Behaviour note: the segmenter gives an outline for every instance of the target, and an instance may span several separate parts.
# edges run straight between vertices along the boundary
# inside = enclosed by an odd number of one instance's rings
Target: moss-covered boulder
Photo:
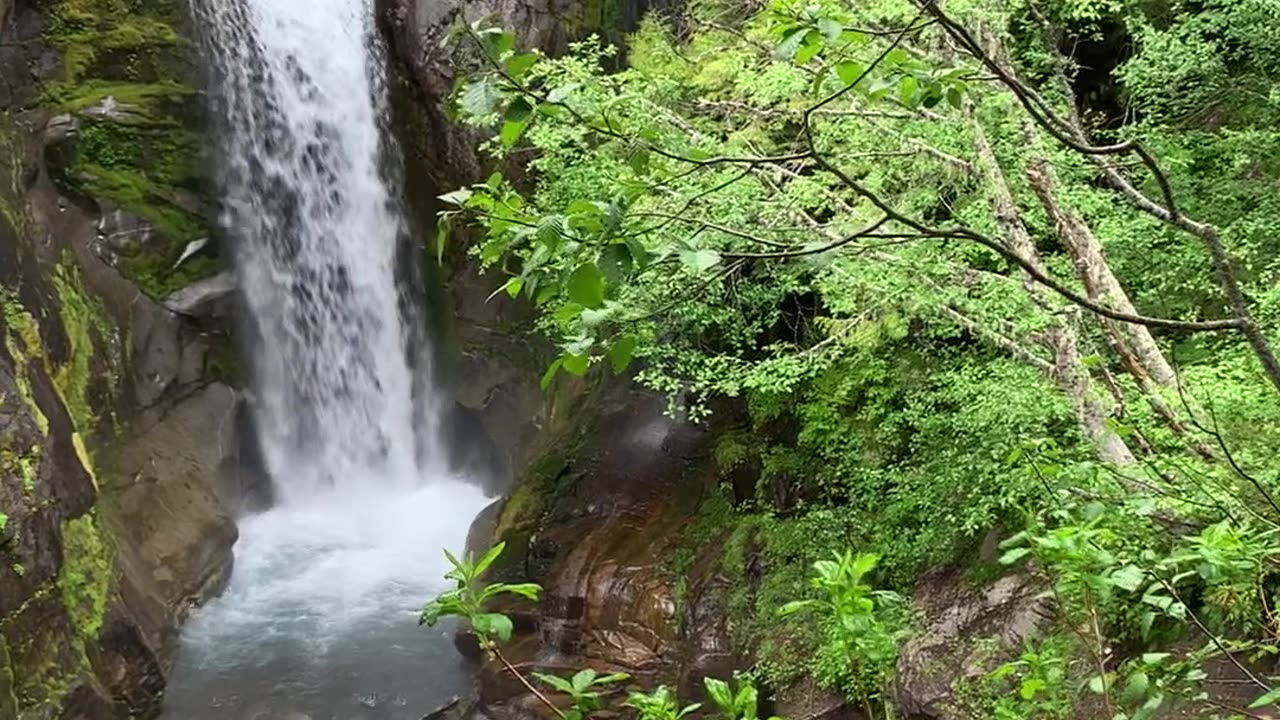
[[[209,237],[200,150],[196,135],[201,123],[195,89],[191,47],[185,31],[185,4],[168,0],[57,0],[48,8],[43,38],[61,57],[61,68],[42,88],[42,105],[55,114],[47,139],[45,158],[51,177],[63,194],[95,208],[101,217],[99,250],[143,291],[160,299],[217,270],[216,244],[204,243],[200,252],[184,258],[190,248]]]

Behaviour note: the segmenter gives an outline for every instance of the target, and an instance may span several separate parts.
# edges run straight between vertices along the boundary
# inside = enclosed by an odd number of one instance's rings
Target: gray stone
[[[1052,601],[1043,596],[1045,583],[1035,576],[1018,574],[1001,578],[985,588],[974,588],[961,571],[933,571],[925,575],[917,585],[912,604],[921,621],[917,631],[903,646],[896,668],[895,694],[899,708],[905,716],[947,720],[960,717],[949,702],[958,686],[978,679],[1018,654],[1027,642],[1043,635],[1053,619]]]
[[[229,270],[224,270],[216,275],[200,280],[170,295],[164,302],[164,306],[171,311],[180,315],[196,318],[227,317],[228,311],[229,299],[236,290],[237,282],[235,274]]]

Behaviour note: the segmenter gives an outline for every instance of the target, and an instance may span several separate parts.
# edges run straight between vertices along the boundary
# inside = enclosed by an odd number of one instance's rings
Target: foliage
[[[635,709],[639,720],[679,720],[687,715],[696,712],[702,705],[698,703],[682,706],[671,689],[665,685],[661,685],[651,692],[632,692],[625,703],[627,707]]]
[[[426,604],[420,615],[420,625],[433,626],[446,617],[458,617],[466,619],[484,647],[491,650],[496,647],[498,641],[505,642],[511,638],[513,623],[509,617],[500,613],[488,612],[485,607],[486,603],[502,595],[514,595],[536,601],[542,589],[535,584],[481,583],[480,578],[505,549],[505,542],[493,546],[478,561],[466,556],[460,560],[446,549],[445,555],[453,568],[444,577],[455,582],[456,587],[439,595]]]
[[[615,673],[599,676],[594,670],[584,669],[574,674],[569,680],[553,675],[535,672],[531,675],[559,692],[570,696],[573,704],[572,708],[565,713],[566,720],[584,720],[600,708],[600,692],[592,690],[627,680],[630,676],[625,673]]]
[[[1153,718],[1178,705],[1204,703],[1204,663],[1215,656],[1274,653],[1272,620],[1280,410],[1264,361],[1269,338],[1280,332],[1275,184],[1280,177],[1274,3],[1117,0],[915,3],[904,0],[734,3],[694,1],[676,28],[647,19],[622,53],[589,38],[555,59],[521,49],[511,34],[480,22],[460,26],[458,40],[479,48],[481,65],[460,80],[455,106],[460,120],[492,131],[486,147],[500,167],[524,166],[443,195],[440,242],[467,223],[478,263],[501,278],[494,289],[536,307],[539,329],[562,350],[545,374],[628,373],[694,422],[707,419],[713,402],[740,411],[732,428],[720,429],[715,461],[735,482],[690,530],[690,539],[722,539],[736,639],[756,654],[758,674],[778,688],[805,672],[859,700],[875,700],[885,684],[905,624],[899,601],[870,587],[906,591],[926,568],[967,559],[988,532],[1021,529],[1004,546],[1009,569],[1045,574],[1062,611],[1056,633],[990,675],[986,711],[997,717],[1073,717],[1082,703],[1102,703],[1110,717]],[[811,563],[844,546],[865,551],[822,561],[814,597],[788,606]],[[642,701],[655,718],[682,712],[670,692]],[[782,607],[818,618],[818,623],[776,622]],[[690,550],[672,564],[692,567]]]
[[[821,619],[823,638],[814,666],[816,679],[824,685],[841,689],[849,698],[864,702],[876,699],[884,688],[896,660],[899,642],[906,635],[901,614],[901,598],[892,592],[875,590],[865,580],[879,560],[874,555],[845,551],[834,553],[833,559],[815,562],[812,585],[819,593],[819,598],[791,601],[778,611],[785,616],[812,609]]]

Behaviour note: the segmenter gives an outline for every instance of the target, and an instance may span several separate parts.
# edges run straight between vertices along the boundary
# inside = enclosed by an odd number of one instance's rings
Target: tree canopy
[[[1198,703],[1203,658],[1272,650],[1276,540],[1280,371],[1270,340],[1280,337],[1280,195],[1279,4],[1273,0],[876,0],[872,2],[700,0],[676,17],[649,17],[621,50],[587,38],[558,59],[520,49],[517,37],[470,17],[457,38],[475,48],[475,66],[457,89],[458,116],[494,131],[488,146],[499,166],[523,168],[444,195],[441,243],[454,225],[471,224],[478,261],[502,276],[500,291],[538,307],[540,328],[563,350],[543,379],[549,385],[559,373],[634,372],[637,382],[670,395],[673,411],[704,420],[714,400],[737,399],[750,419],[722,436],[716,458],[722,468],[754,467],[758,486],[706,515],[762,542],[773,562],[765,588],[741,608],[744,632],[772,682],[803,672],[866,699],[878,695],[853,664],[797,653],[797,643],[829,649],[830,636],[774,631],[774,614],[816,556],[849,544],[880,556],[877,581],[901,591],[928,567],[967,558],[985,533],[1006,528],[1008,565],[1030,560],[1053,581],[1063,612],[1062,635],[1046,645],[1118,717],[1153,717],[1176,698]],[[998,717],[1053,717],[1060,687],[1041,681]],[[1190,628],[1198,632],[1196,649],[1168,650]],[[1273,683],[1250,673],[1264,705]],[[1112,655],[1121,641],[1151,652]],[[1033,674],[1026,663],[1009,671],[1025,683]]]

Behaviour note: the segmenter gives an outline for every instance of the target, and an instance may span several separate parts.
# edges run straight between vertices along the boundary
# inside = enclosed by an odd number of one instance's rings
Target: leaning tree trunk
[[[1075,329],[1053,308],[1044,288],[1024,271],[1022,275],[1023,288],[1033,302],[1051,314],[1050,327],[1040,335],[1041,343],[1052,353],[1053,361],[1049,373],[1051,380],[1070,399],[1082,431],[1092,442],[1100,459],[1116,465],[1133,465],[1136,459],[1124,440],[1105,423],[1109,412],[1092,388],[1089,375],[1082,361]],[[996,158],[980,122],[975,119],[972,124],[980,174],[986,182],[988,198],[1006,248],[1046,275],[1042,260],[1021,218],[1021,214],[1010,190],[1007,179]]]

